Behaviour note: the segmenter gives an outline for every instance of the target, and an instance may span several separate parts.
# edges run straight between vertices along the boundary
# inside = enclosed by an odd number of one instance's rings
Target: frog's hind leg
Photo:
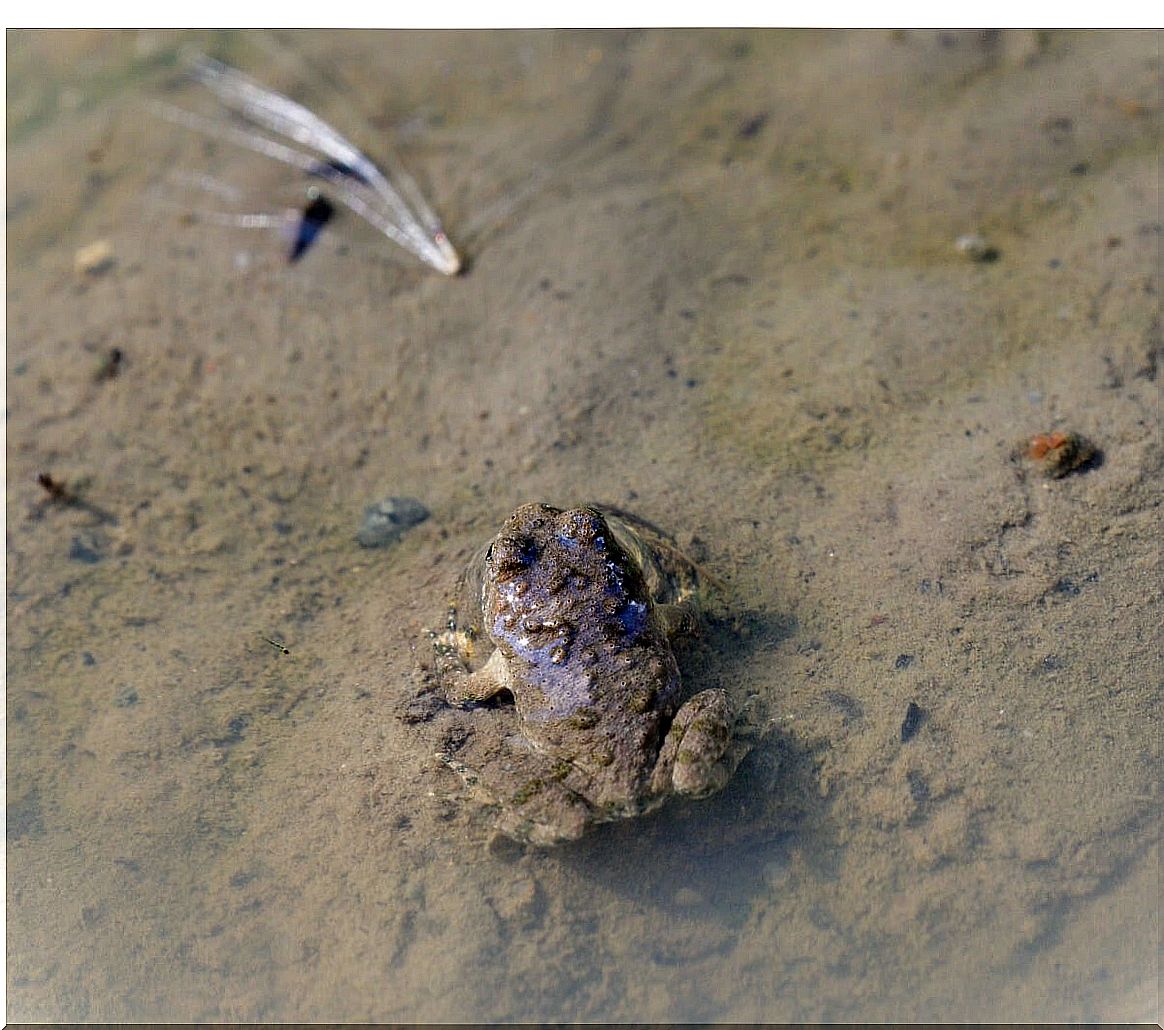
[[[511,838],[539,846],[546,846],[578,840],[594,821],[593,811],[586,801],[560,783],[534,775],[521,783],[502,803],[497,823],[498,830]]]
[[[678,636],[690,636],[695,634],[699,627],[699,609],[693,601],[681,601],[676,603],[657,604],[653,610],[653,614],[660,628],[668,639],[673,639]]]
[[[472,798],[494,810],[496,830],[517,841],[538,846],[549,846],[579,839],[595,820],[593,809],[582,797],[562,782],[564,768],[561,764],[535,752],[517,751],[505,754],[497,750],[499,741],[491,743],[473,736],[458,753],[438,752],[436,758],[460,777]]]

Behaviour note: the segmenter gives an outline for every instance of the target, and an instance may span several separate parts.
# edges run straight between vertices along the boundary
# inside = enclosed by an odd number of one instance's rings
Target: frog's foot
[[[696,694],[680,707],[665,738],[652,776],[651,787],[653,794],[675,793],[696,798],[706,797],[722,789],[731,777],[743,754],[733,745],[734,715],[726,693],[719,689],[709,689]]]
[[[512,839],[537,846],[547,846],[579,839],[596,820],[594,810],[586,801],[562,782],[567,772],[563,764],[533,752],[502,753],[488,748],[481,750],[472,741],[462,753],[437,752],[436,758],[458,775],[475,801],[495,810],[495,829]]]
[[[429,629],[427,635],[431,645],[433,661],[432,666],[438,681],[442,682],[455,675],[468,673],[474,667],[481,664],[482,657],[493,650],[491,642],[482,636],[480,627],[459,617],[460,610],[454,601],[447,610],[445,627],[441,630]]]

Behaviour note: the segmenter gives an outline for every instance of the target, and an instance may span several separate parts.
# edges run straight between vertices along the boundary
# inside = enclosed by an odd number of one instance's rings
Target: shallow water
[[[1052,1020],[1157,1018],[1159,731],[1159,36],[1151,33],[798,33],[721,31],[227,35],[10,33],[8,37],[7,978],[9,1020]],[[722,795],[612,826],[553,852],[500,846],[406,707],[462,564],[519,502],[595,500],[626,506],[670,530],[726,585],[728,613],[679,654],[686,682],[759,698],[770,718],[766,735]],[[472,265],[454,281],[430,273],[349,216],[293,267],[280,239],[180,217],[171,170],[186,167],[246,188],[258,207],[303,192],[289,172],[146,115],[145,101],[201,102],[177,75],[176,48],[192,40],[317,109],[370,151],[390,139]],[[1021,454],[1021,441],[1058,428],[1086,434],[1102,454],[1074,475],[1047,481]],[[387,495],[418,497],[433,515],[384,551],[354,541],[365,505]],[[75,270],[74,254],[106,239],[115,263],[96,275]],[[970,231],[986,236],[998,260],[975,263],[953,245]],[[86,503],[54,504],[35,479],[46,471]],[[125,356],[116,377],[96,376],[114,346]],[[911,701],[924,713],[909,741],[900,732]]]

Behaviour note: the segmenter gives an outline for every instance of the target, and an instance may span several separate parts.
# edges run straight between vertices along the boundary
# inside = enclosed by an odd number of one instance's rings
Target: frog
[[[462,573],[446,631],[436,639],[441,658],[440,689],[445,703],[468,716],[437,758],[497,812],[496,829],[506,837],[531,845],[553,845],[576,840],[596,825],[652,812],[671,797],[705,798],[724,788],[745,752],[734,733],[736,715],[726,690],[708,687],[686,697],[672,642],[699,630],[708,579],[663,531],[643,519],[616,508],[594,504],[565,508],[530,502],[517,508]]]

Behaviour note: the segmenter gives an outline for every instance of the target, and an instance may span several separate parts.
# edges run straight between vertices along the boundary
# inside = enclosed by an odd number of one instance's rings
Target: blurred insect
[[[290,651],[285,644],[270,638],[264,636],[262,639],[284,655],[290,655]]]
[[[291,264],[300,259],[315,241],[322,229],[333,218],[335,211],[334,207],[326,197],[313,190],[299,222],[288,260]]]
[[[319,239],[325,226],[335,218],[336,211],[332,202],[315,187],[310,187],[296,200],[284,199],[281,209],[256,211],[252,208],[265,202],[209,174],[192,173],[179,169],[165,172],[165,184],[156,183],[150,201],[157,206],[182,212],[182,221],[187,224],[202,222],[238,229],[275,231],[287,241],[287,263],[297,263]],[[175,191],[184,192],[197,191],[226,206],[229,210],[189,209],[189,205],[170,198]]]
[[[452,277],[461,270],[462,261],[412,178],[395,159],[388,158],[385,172],[341,134],[308,109],[280,93],[270,90],[229,66],[200,55],[193,60],[192,75],[226,107],[247,122],[245,128],[163,103],[153,105],[159,116],[187,128],[241,146],[332,184],[337,201],[437,271]],[[335,212],[331,202],[315,190],[298,218],[289,260],[296,261],[306,252]],[[287,226],[287,215],[219,216],[218,220],[245,227]],[[238,192],[209,176],[194,177],[197,186],[221,195]]]
[[[66,504],[75,504],[79,498],[63,483],[57,480],[48,473],[42,472],[37,475],[37,482],[46,492],[50,501]]]
[[[60,507],[80,510],[95,518],[98,524],[104,523],[116,525],[118,521],[116,516],[82,497],[78,488],[69,486],[63,481],[46,472],[37,473],[37,483],[45,492],[45,496],[32,512],[32,517],[37,520],[43,518],[47,507]]]

